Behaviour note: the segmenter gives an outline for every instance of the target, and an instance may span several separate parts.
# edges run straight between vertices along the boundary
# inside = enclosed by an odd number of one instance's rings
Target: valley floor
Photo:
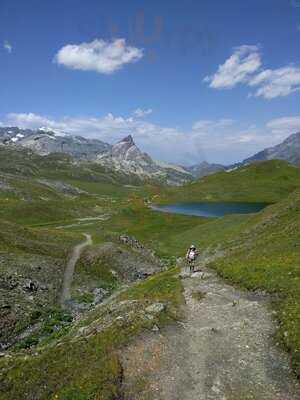
[[[213,272],[202,267],[201,271],[193,274],[181,273],[185,301],[183,321],[160,332],[156,332],[138,340],[123,355],[125,400],[157,399],[162,400],[292,400],[300,399],[300,386],[290,369],[287,355],[276,346],[273,336],[276,327],[269,303],[269,296],[241,291],[227,284]]]

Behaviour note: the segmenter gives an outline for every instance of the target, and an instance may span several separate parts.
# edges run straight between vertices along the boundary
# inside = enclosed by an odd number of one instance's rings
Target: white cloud
[[[208,76],[203,80],[206,82],[210,82],[209,86],[216,89],[231,88],[235,86],[240,83],[245,83],[252,75],[255,72],[260,68],[261,64],[261,59],[258,46],[243,45],[234,49],[234,53],[225,61],[225,63],[219,66],[217,71],[213,76]]]
[[[65,117],[57,119],[32,113],[11,113],[6,116],[5,120],[0,121],[0,125],[18,126],[24,128],[30,128],[37,129],[41,127],[46,127],[55,130],[67,132],[71,134],[100,139],[106,142],[113,143],[127,135],[132,134],[137,144],[144,151],[148,152],[153,158],[164,161],[182,164],[194,164],[204,160],[226,164],[242,160],[265,148],[279,143],[289,135],[300,130],[300,116],[275,119],[268,122],[265,126],[259,127],[243,124],[228,118],[213,120],[197,120],[190,129],[185,131],[176,127],[168,127],[152,123],[136,117],[126,117],[115,116],[110,113],[101,117]]]
[[[212,120],[202,120],[196,121],[193,125],[192,129],[196,131],[201,131],[214,130],[231,126],[234,124],[234,120],[230,119],[221,119],[216,121]]]
[[[248,46],[244,45],[236,48],[231,56],[227,59],[223,65],[220,65],[217,71],[213,76],[204,78],[204,81],[209,83],[210,88],[221,89],[232,88],[239,84],[244,84],[251,87],[257,87],[255,94],[249,94],[249,96],[262,97],[266,99],[272,99],[278,97],[283,97],[300,90],[300,68],[293,66],[286,66],[276,69],[261,69],[262,63],[258,46]]]
[[[127,64],[139,61],[143,56],[143,50],[132,46],[126,45],[126,39],[116,39],[110,42],[101,39],[97,39],[89,43],[73,44],[68,44],[60,49],[54,58],[54,62],[63,65],[68,68],[77,70],[90,71],[95,71],[104,74],[110,74],[120,69]]]
[[[266,127],[275,135],[279,138],[284,138],[289,135],[298,132],[300,132],[300,116],[296,116],[294,117],[285,117],[274,119],[270,121],[266,124]]]
[[[249,83],[250,86],[259,86],[258,90],[256,91],[255,96],[259,97],[259,96],[263,97],[267,99],[272,99],[278,97],[286,96],[292,93],[300,90],[300,68],[289,66],[285,67],[273,70],[269,69],[263,71],[254,77]]]
[[[148,115],[152,113],[154,111],[150,108],[146,109],[137,108],[139,109],[137,109],[133,111],[133,115],[139,118],[141,118]]]
[[[4,41],[3,46],[3,47],[8,53],[12,53],[13,48],[11,44],[7,41]]]

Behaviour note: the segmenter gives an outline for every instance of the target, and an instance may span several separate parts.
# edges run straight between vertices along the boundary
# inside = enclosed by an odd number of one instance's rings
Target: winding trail
[[[63,284],[60,303],[63,308],[66,308],[71,298],[71,287],[76,264],[84,248],[92,244],[92,239],[91,235],[85,233],[86,240],[83,242],[75,246],[72,251],[71,255],[67,263],[66,268],[64,273]]]
[[[187,400],[300,400],[299,382],[293,376],[289,367],[288,356],[275,345],[273,335],[276,327],[267,297],[238,289],[225,283],[215,272],[202,268],[202,272],[197,272],[191,275],[183,271],[181,275],[184,288],[185,305],[184,310],[185,317],[184,321],[155,334],[150,334],[147,338],[136,343],[125,356],[125,379],[124,386],[131,394],[124,399]],[[131,388],[141,374],[147,378],[148,383],[143,393],[132,395]],[[196,292],[201,292],[205,297],[196,298]],[[142,359],[148,361],[143,364],[138,360]],[[137,376],[135,370],[139,371]]]

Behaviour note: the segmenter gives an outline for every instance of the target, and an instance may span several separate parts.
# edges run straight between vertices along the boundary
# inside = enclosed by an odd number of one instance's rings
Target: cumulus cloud
[[[250,126],[228,118],[213,120],[204,119],[196,121],[187,131],[176,127],[161,126],[136,117],[127,117],[116,116],[111,113],[100,117],[65,117],[57,119],[33,113],[12,113],[7,115],[5,119],[1,121],[0,125],[37,129],[43,127],[66,132],[70,134],[99,139],[109,143],[113,143],[121,139],[128,134],[132,134],[138,146],[144,151],[148,152],[153,158],[164,161],[186,165],[191,165],[205,160],[211,162],[230,164],[248,157],[264,148],[277,144],[291,134],[300,130],[300,116],[275,119],[270,121],[263,127]]]
[[[125,39],[116,39],[112,41],[106,41],[101,39],[97,39],[89,43],[73,44],[69,44],[62,47],[54,57],[54,62],[74,70],[91,71],[95,71],[102,74],[110,74],[120,69],[127,64],[139,61],[143,56],[143,50],[132,46],[127,45]]]
[[[45,117],[32,113],[10,113],[6,116],[6,120],[8,124],[14,125],[20,127],[24,129],[28,128],[31,129],[37,129],[44,125],[46,125],[51,122],[50,120]]]
[[[134,110],[133,115],[139,118],[141,118],[148,115],[152,113],[154,111],[150,108],[146,109],[136,108],[138,109]]]
[[[261,57],[258,46],[249,46],[245,45],[235,48],[233,54],[226,60],[224,64],[220,65],[217,71],[214,75],[204,78],[204,82],[209,82],[209,87],[216,89],[227,89],[235,87],[238,84],[244,84],[250,87],[257,87],[255,94],[249,94],[249,96],[262,97],[266,99],[273,99],[277,97],[283,97],[300,90],[300,68],[293,66],[286,66],[276,69],[262,69]]]
[[[12,53],[13,48],[11,44],[7,41],[4,41],[3,46],[3,47],[8,53]]]
[[[285,67],[273,70],[269,69],[261,72],[252,79],[249,83],[250,86],[259,86],[258,90],[256,91],[255,96],[259,97],[259,96],[263,97],[267,99],[272,99],[278,97],[286,96],[292,93],[300,90],[300,68],[289,66]]]
[[[204,80],[205,82],[209,82],[209,86],[216,89],[231,88],[235,86],[240,83],[244,83],[248,81],[249,77],[259,69],[261,65],[261,59],[258,46],[243,45],[235,48],[233,53],[225,62],[225,63],[219,66],[217,71],[214,75],[205,77]]]

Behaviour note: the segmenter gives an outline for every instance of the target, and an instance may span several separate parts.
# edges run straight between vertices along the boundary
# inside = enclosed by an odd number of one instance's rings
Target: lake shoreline
[[[262,210],[267,206],[271,204],[268,203],[260,202],[223,202],[180,202],[161,205],[154,204],[150,204],[148,207],[155,211],[168,213],[175,214],[187,215],[199,217],[215,218],[222,217],[226,215],[239,214],[251,214],[256,213]]]

